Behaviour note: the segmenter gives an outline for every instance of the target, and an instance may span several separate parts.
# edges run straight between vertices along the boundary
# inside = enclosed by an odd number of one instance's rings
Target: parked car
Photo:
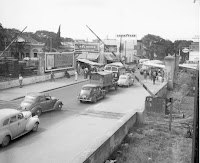
[[[106,91],[102,89],[100,85],[94,84],[87,84],[83,86],[79,95],[78,96],[78,100],[81,102],[89,101],[90,102],[96,103],[97,101],[106,97]]]
[[[132,77],[130,75],[126,74],[124,75],[120,75],[118,82],[118,86],[125,86],[129,87],[129,86],[133,85],[134,81]]]
[[[33,115],[41,115],[42,112],[44,112],[52,110],[61,110],[63,104],[62,101],[55,97],[51,97],[50,95],[43,93],[32,92],[32,93],[27,94],[22,102],[21,102],[19,110],[26,110],[31,111]]]
[[[38,116],[33,116],[32,118],[32,113],[29,111],[21,111],[14,109],[4,108],[6,109],[0,109],[0,143],[3,147],[7,146],[10,142],[10,141],[19,137],[31,131],[37,131],[40,120],[39,122]]]

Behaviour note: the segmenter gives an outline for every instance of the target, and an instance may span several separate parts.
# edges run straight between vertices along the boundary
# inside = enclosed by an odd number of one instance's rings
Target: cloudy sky
[[[60,24],[61,26],[61,37],[69,37],[75,39],[86,39],[91,40],[96,38],[88,29],[86,26],[87,24],[97,35],[103,39],[108,38],[114,38],[118,34],[136,34],[138,39],[141,39],[144,35],[151,34],[159,36],[165,39],[168,39],[172,41],[179,39],[183,39],[190,40],[194,37],[199,35],[199,0],[194,3],[194,0],[0,0],[0,22],[4,28],[15,28],[21,30],[27,26],[26,32],[35,32],[38,30],[45,30],[57,32]]]

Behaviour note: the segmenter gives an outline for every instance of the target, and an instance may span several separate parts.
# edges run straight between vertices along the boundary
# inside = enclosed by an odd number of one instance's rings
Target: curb
[[[77,81],[79,82],[72,83],[62,86],[50,89],[43,91],[39,92],[41,93],[50,91],[58,89],[72,85],[73,85],[84,82],[89,80],[88,78],[87,80]],[[14,101],[25,97],[26,96],[21,96],[16,98],[15,98],[9,101]]]

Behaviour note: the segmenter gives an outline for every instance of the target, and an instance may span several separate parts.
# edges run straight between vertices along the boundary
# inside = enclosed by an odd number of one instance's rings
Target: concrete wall
[[[23,78],[23,85],[27,85],[36,83],[40,82],[44,82],[45,81],[50,80],[50,74],[45,74],[47,75],[40,75],[42,76],[38,75],[40,76],[27,77]],[[3,82],[0,82],[0,90],[6,89],[14,87],[18,87],[19,86],[19,82],[17,78],[16,80],[12,80]],[[64,77],[65,73],[66,72],[58,72],[56,73],[55,71],[54,75],[55,73],[55,78],[60,78]],[[74,75],[75,70],[74,72],[74,70],[69,70],[68,72],[71,76]]]
[[[131,112],[119,120],[118,122],[111,131],[107,133],[104,137],[101,138],[96,141],[97,143],[93,145],[94,146],[87,148],[91,150],[90,151],[86,151],[78,156],[76,160],[73,161],[79,163],[77,162],[92,163],[103,163],[121,143],[129,131],[136,123],[138,124],[145,123],[146,111],[144,107],[143,110],[144,111],[132,112]],[[166,95],[167,91],[167,83],[162,83],[164,84],[161,84],[157,91],[154,92],[157,96],[162,97]],[[140,108],[141,110],[142,110],[142,108]]]

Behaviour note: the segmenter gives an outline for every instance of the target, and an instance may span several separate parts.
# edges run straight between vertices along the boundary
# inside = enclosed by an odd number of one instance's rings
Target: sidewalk
[[[45,92],[47,91],[56,89],[61,88],[66,86],[71,85],[82,82],[89,80],[84,78],[83,76],[79,76],[77,81],[76,82],[74,76],[69,77],[71,78],[63,78],[55,79],[55,81],[49,82],[51,81],[47,81],[33,84],[29,85],[26,85],[21,88],[18,87],[6,89],[4,90],[0,90],[0,101],[11,101],[16,99],[23,98],[27,93],[35,91],[38,92]]]

